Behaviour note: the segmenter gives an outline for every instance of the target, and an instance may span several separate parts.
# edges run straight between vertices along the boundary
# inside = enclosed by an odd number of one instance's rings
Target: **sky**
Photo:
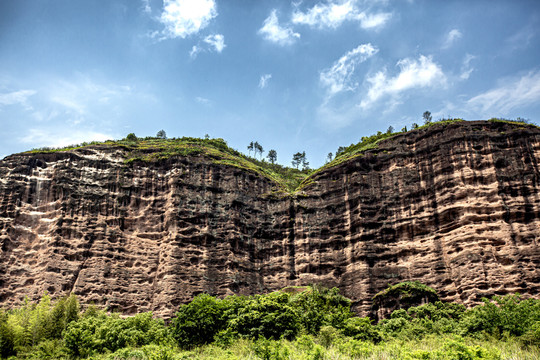
[[[540,124],[540,1],[490,0],[461,1],[443,0],[264,0],[0,0],[0,157],[44,146],[58,147],[94,140],[120,139],[133,132],[139,137],[154,136],[162,128],[170,138],[184,136],[222,138],[233,148],[248,154],[247,144],[257,140],[265,150],[276,149],[278,163],[289,166],[294,153],[304,151],[312,169],[323,165],[329,153],[391,126],[397,130],[422,122],[423,111],[431,111],[434,121],[441,118],[488,119],[492,117],[523,118]]]

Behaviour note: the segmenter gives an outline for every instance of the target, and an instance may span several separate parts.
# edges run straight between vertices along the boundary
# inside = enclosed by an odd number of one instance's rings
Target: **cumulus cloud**
[[[206,37],[204,40],[205,43],[208,44],[213,47],[216,52],[221,53],[226,46],[224,40],[224,35],[220,34],[214,34]]]
[[[397,64],[401,71],[394,77],[388,77],[386,71],[380,71],[367,79],[367,81],[370,85],[367,94],[360,104],[361,108],[365,109],[369,107],[374,103],[385,96],[396,96],[405,91],[416,88],[432,87],[438,85],[445,85],[446,81],[446,77],[439,65],[434,62],[431,58],[421,55],[418,60],[408,58],[400,60]]]
[[[446,36],[445,40],[442,47],[444,49],[451,47],[453,44],[463,36],[462,32],[457,29],[451,29]]]
[[[272,78],[272,75],[270,74],[265,74],[261,76],[259,82],[259,88],[263,89],[268,85],[268,81]]]
[[[476,96],[467,101],[467,107],[471,110],[483,116],[495,116],[506,115],[511,111],[526,106],[540,103],[540,71],[531,72],[519,78],[511,80],[507,79],[501,82],[503,85],[490,90]]]
[[[267,40],[271,42],[275,43],[279,45],[289,45],[295,42],[299,37],[300,39],[300,34],[296,33],[289,27],[284,27],[280,26],[277,15],[277,11],[274,9],[268,17],[264,20],[263,25],[258,32],[261,35]]]
[[[22,105],[27,106],[27,101],[29,97],[36,94],[36,90],[20,90],[6,93],[0,93],[0,109],[1,106],[18,104]]]
[[[184,38],[197,33],[209,25],[210,21],[218,15],[215,0],[164,0],[164,5],[160,20],[165,27],[164,34],[165,38]]]
[[[359,22],[361,27],[365,29],[377,28],[383,26],[391,17],[391,13],[378,13],[370,14],[358,8],[357,0],[349,0],[347,1],[320,3],[316,5],[304,12],[296,10],[292,16],[292,22],[296,24],[309,25],[307,26],[322,28],[336,28],[340,26],[346,21],[355,21]]]
[[[202,43],[200,42],[196,45],[193,46],[190,52],[190,58],[196,58],[199,53],[204,52],[211,52],[215,51],[216,52],[221,53],[226,46],[223,34],[213,34],[207,36],[203,39]]]
[[[330,97],[343,91],[350,91],[355,89],[358,84],[353,81],[352,77],[357,66],[364,61],[378,52],[378,49],[369,44],[363,44],[348,52],[338,60],[328,69],[323,70],[320,74],[320,84],[327,89],[327,92]]]

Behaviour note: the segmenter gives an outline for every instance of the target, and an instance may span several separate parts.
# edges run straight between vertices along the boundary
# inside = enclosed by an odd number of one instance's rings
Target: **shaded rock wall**
[[[469,122],[409,132],[384,141],[362,156],[315,174],[312,183],[295,196],[279,199],[268,196],[276,186],[270,180],[231,166],[217,164],[202,156],[172,158],[164,162],[125,165],[123,149],[97,146],[68,152],[11,155],[0,163],[0,302],[13,305],[24,297],[39,298],[45,290],[55,295],[75,292],[83,302],[92,302],[128,313],[152,310],[159,316],[170,316],[178,306],[202,291],[219,295],[263,293],[286,286],[316,283],[339,287],[346,296],[353,298],[356,310],[366,315],[373,295],[391,283],[415,279],[438,290],[442,298],[472,305],[483,296],[516,292],[538,297],[540,286],[540,192],[540,129],[499,123]]]

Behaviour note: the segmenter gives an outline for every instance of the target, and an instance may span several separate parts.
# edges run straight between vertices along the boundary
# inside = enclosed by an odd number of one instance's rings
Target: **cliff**
[[[476,304],[484,296],[517,292],[536,298],[540,292],[540,169],[540,128],[501,122],[477,121],[435,125],[390,137],[363,151],[343,157],[311,174],[295,193],[286,194],[280,180],[245,162],[235,162],[231,154],[219,148],[181,146],[166,153],[158,147],[135,148],[117,144],[92,145],[65,151],[24,153],[6,157],[0,164],[0,302],[10,306],[27,296],[35,300],[46,291],[56,296],[73,292],[85,303],[93,302],[127,314],[152,310],[159,316],[170,317],[179,306],[201,292],[219,295],[263,293],[287,286],[315,283],[339,287],[344,295],[353,299],[356,311],[367,315],[374,295],[391,284],[406,280],[417,280],[436,289],[442,299],[461,302],[467,305]]]

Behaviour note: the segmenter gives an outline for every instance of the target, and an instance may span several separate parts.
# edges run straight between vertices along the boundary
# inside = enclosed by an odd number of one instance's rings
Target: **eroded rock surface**
[[[46,291],[56,296],[75,292],[83,303],[93,302],[128,314],[151,310],[158,316],[170,317],[179,306],[201,292],[219,295],[263,293],[291,285],[315,283],[339,287],[344,295],[354,299],[356,311],[367,315],[373,296],[389,284],[415,279],[436,289],[444,300],[458,301],[467,305],[476,303],[484,296],[517,292],[538,298],[540,291],[540,170],[540,132],[538,128],[488,122],[469,122],[433,127],[395,136],[380,143],[378,148],[313,176],[313,182],[294,196],[279,198],[270,195],[276,186],[271,180],[235,167],[219,164],[203,156],[177,157],[155,163],[124,164],[124,149],[96,146],[66,152],[11,155],[0,162],[0,302],[10,306],[26,296],[36,300]]]

